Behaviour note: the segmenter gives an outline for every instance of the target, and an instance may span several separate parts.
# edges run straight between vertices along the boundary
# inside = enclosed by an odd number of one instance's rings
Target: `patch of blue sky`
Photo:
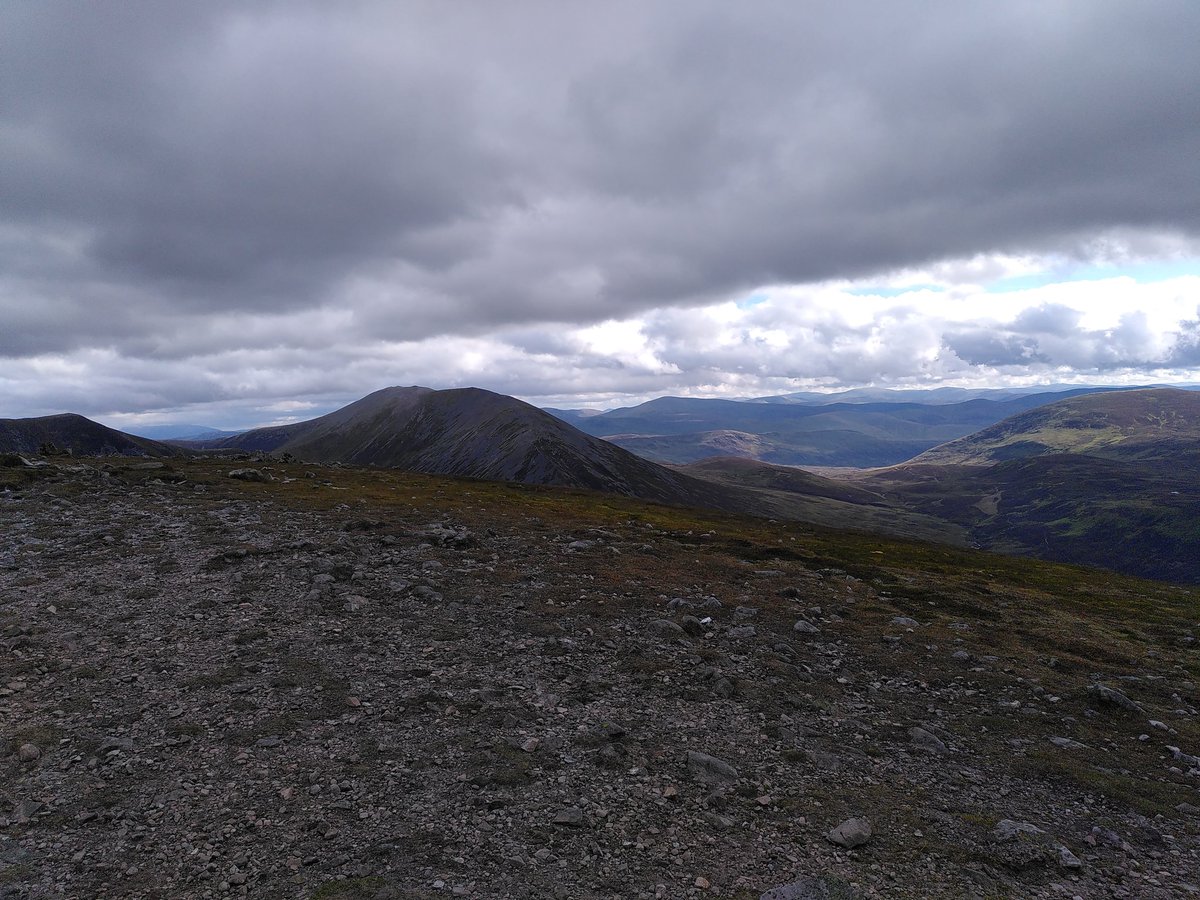
[[[1073,281],[1094,281],[1128,276],[1138,283],[1151,283],[1186,276],[1200,276],[1200,257],[1120,265],[1104,265],[1086,264],[1057,266],[1043,271],[999,280],[987,286],[988,293],[1006,293],[1028,290],[1052,284]]]
[[[769,299],[768,294],[761,292],[755,292],[736,302],[737,307],[744,310],[751,309],[764,303]]]
[[[942,292],[946,289],[942,285],[930,284],[914,284],[900,287],[890,286],[861,286],[849,289],[845,292],[854,296],[864,296],[890,298],[917,292]]]

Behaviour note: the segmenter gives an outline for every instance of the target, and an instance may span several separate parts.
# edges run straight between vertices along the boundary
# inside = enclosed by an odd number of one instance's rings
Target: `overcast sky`
[[[388,384],[476,385],[552,405],[619,405],[656,395],[751,396],[828,386],[1200,381],[1200,5],[1192,0],[754,2],[272,3],[52,2],[0,3],[0,417],[76,411],[120,426],[174,420],[232,427],[309,417]]]

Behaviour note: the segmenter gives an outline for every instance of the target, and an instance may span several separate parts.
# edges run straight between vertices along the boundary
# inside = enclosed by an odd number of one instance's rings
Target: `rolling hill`
[[[1071,453],[1112,459],[1143,460],[1176,458],[1179,452],[1200,448],[1200,393],[1166,388],[1154,388],[1074,397],[1016,415],[983,430],[932,449],[912,460],[916,463],[980,465],[1052,454]]]
[[[178,455],[177,449],[155,441],[130,435],[95,422],[80,415],[70,413],[41,417],[17,419],[0,419],[0,452],[20,454],[36,454],[49,445],[75,456],[100,456],[115,455],[149,457],[166,457]]]
[[[1074,397],[1023,414],[923,454],[906,465],[864,473],[853,482],[885,496],[890,502],[964,527],[978,546],[1002,552],[1101,566],[1132,574],[1167,580],[1200,582],[1200,416],[1200,394],[1163,388]]]

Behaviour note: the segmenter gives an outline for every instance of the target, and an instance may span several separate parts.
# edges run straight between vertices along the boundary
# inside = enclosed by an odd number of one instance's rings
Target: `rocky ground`
[[[873,567],[830,564],[837,538],[773,523],[694,515],[587,495],[513,489],[400,474],[247,462],[56,461],[34,469],[14,461],[0,480],[0,738],[0,897],[645,898],[1003,897],[1172,898],[1200,893],[1200,754],[1193,636],[1195,593],[1020,562],[1076,583],[1065,600],[973,555],[938,548],[939,570],[902,558],[904,545],[859,538],[853,549]]]

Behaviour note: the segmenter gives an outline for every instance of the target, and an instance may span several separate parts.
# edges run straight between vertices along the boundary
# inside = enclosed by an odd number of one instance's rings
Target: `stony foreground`
[[[545,492],[510,495],[501,505],[488,485],[290,465],[228,477],[231,463],[60,464],[12,471],[0,499],[0,624],[5,648],[0,683],[0,897],[648,898],[999,897],[1171,898],[1200,894],[1200,810],[1192,595],[1165,588],[1144,622],[1068,614],[984,571],[920,575],[893,558],[900,546],[877,541],[878,576],[852,575],[807,550],[806,531],[761,523],[681,527],[681,513]]]

